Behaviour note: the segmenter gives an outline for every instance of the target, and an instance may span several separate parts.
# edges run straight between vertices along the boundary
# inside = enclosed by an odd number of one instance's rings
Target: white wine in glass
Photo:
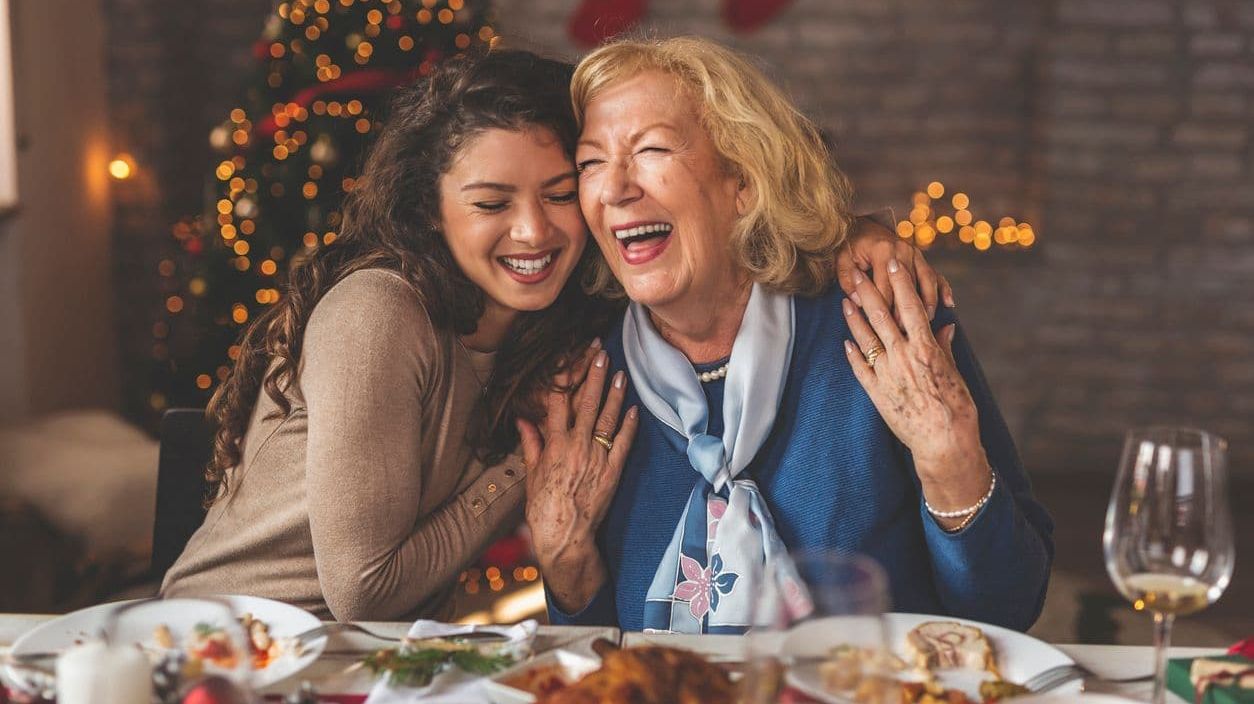
[[[1174,617],[1197,612],[1219,599],[1232,577],[1234,548],[1226,485],[1226,441],[1202,430],[1171,427],[1132,429],[1127,434],[1118,474],[1109,504],[1103,538],[1106,565],[1113,583],[1136,609],[1153,612],[1155,628],[1155,675],[1153,703],[1165,702],[1165,661]]]

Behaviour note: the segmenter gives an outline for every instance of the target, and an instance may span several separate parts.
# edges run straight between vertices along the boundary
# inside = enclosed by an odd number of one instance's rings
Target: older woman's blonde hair
[[[730,241],[740,261],[756,282],[784,292],[815,295],[832,282],[835,252],[844,243],[851,221],[851,187],[845,175],[835,166],[818,130],[762,72],[733,50],[697,36],[657,40],[626,39],[607,44],[588,54],[577,66],[571,84],[573,108],[582,127],[587,105],[608,87],[648,71],[659,71],[672,76],[700,108],[700,120],[729,169],[753,187],[746,214],[738,220]],[[613,294],[620,289],[602,260],[586,283],[591,291]]]

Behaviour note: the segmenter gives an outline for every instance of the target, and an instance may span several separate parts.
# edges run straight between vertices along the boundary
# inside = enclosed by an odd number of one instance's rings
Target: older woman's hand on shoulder
[[[890,307],[894,304],[893,288],[888,273],[888,262],[896,260],[915,282],[930,321],[941,303],[952,309],[956,304],[950,283],[927,262],[921,250],[897,236],[895,232],[868,216],[859,216],[854,220],[845,243],[839,250],[836,263],[836,271],[839,284],[846,294],[852,294],[856,289],[855,274],[873,272],[872,279],[876,288]]]
[[[846,351],[856,376],[892,431],[910,449],[930,510],[945,529],[958,529],[973,512],[966,512],[990,493],[993,477],[981,440],[976,406],[951,352],[956,329],[952,323],[933,335],[924,305],[904,268],[894,258],[886,268],[894,292],[897,317],[876,287],[860,271],[855,273],[855,291],[842,304],[856,343],[845,342]]]
[[[608,369],[608,356],[595,342],[586,355],[583,367],[557,379],[559,385],[572,387],[569,392],[550,390],[545,400],[546,417],[542,429],[525,420],[518,421],[526,467],[526,519],[531,531],[532,542],[550,594],[561,611],[577,612],[593,597],[606,578],[604,564],[595,543],[595,533],[608,508],[637,429],[639,411],[634,407],[621,415],[627,382],[624,371],[614,374],[608,396],[602,401]],[[587,376],[578,381],[585,367]]]

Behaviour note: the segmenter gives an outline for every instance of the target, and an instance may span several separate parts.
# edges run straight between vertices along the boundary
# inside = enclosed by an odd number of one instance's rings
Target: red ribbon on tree
[[[357,71],[344,75],[340,78],[308,87],[299,91],[287,101],[307,108],[315,99],[342,94],[358,95],[388,90],[413,80],[422,74],[421,68],[404,70],[370,69]],[[264,138],[272,137],[278,128],[274,115],[270,114],[255,124],[255,134]]]

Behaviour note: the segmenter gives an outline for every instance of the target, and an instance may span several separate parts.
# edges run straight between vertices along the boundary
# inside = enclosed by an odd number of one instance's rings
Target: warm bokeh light
[[[135,164],[133,159],[129,154],[121,153],[108,163],[108,169],[109,173],[114,179],[121,180],[125,180],[129,178],[133,175],[135,168]]]
[[[930,245],[934,242],[936,235],[936,230],[930,225],[925,223],[917,227],[915,233],[915,240],[918,245],[922,247],[926,247]]]
[[[987,251],[995,245],[1001,249],[1019,250],[1029,248],[1035,243],[1037,235],[1029,224],[1020,222],[1010,215],[997,218],[997,225],[993,226],[990,220],[975,220],[970,196],[964,192],[955,192],[946,203],[942,198],[945,194],[945,186],[939,181],[932,181],[921,191],[914,192],[910,198],[912,206],[907,219],[896,223],[896,231],[899,237],[925,248],[935,243],[939,236],[955,232],[958,240],[952,246],[971,244],[979,251]],[[953,212],[945,212],[950,204]]]

